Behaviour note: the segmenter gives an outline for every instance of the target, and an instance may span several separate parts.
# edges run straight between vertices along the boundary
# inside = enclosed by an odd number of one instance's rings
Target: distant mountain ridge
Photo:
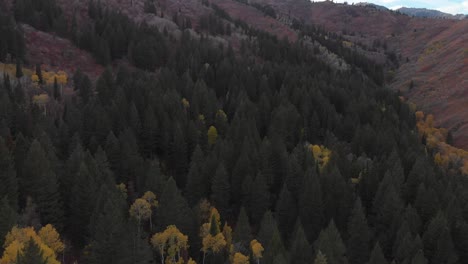
[[[436,18],[457,19],[463,19],[467,18],[467,15],[460,14],[454,15],[435,10],[423,8],[411,8],[403,7],[395,10],[404,14],[416,17]]]
[[[354,5],[358,6],[371,7],[375,8],[379,10],[388,10],[388,8],[384,6],[379,5],[367,2],[362,2],[354,4]]]

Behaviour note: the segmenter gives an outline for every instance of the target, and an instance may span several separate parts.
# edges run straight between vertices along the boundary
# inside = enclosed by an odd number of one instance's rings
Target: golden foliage
[[[206,252],[210,251],[214,253],[218,253],[220,252],[226,247],[227,243],[223,233],[218,233],[217,235],[213,236],[209,234],[203,238],[202,243],[203,244],[202,251]]]
[[[151,208],[151,204],[146,200],[142,198],[139,198],[135,200],[135,201],[131,206],[129,210],[130,215],[136,219],[137,219],[139,223],[140,221],[149,219],[150,216],[152,212]]]
[[[451,146],[447,142],[448,133],[447,129],[434,127],[434,119],[433,115],[425,115],[421,110],[415,113],[416,116],[418,133],[420,140],[425,139],[427,147],[435,152],[434,159],[435,164],[447,170],[455,170],[463,174],[468,175],[468,151]]]
[[[200,236],[202,239],[202,250],[205,254],[209,252],[216,254],[222,251],[227,248],[229,248],[232,242],[232,229],[225,223],[222,232],[220,228],[221,224],[220,215],[218,211],[215,207],[211,207],[209,218],[205,219],[206,223],[202,224],[200,231]],[[212,222],[213,218],[216,225],[217,234],[212,234],[210,233]]]
[[[61,263],[57,259],[57,253],[63,252],[64,248],[64,245],[60,238],[58,233],[53,226],[49,224],[39,230],[39,236],[36,232],[33,227],[27,227],[23,228],[13,227],[11,231],[6,235],[4,247],[5,249],[4,253],[0,261],[1,264],[15,264],[17,259],[17,255],[22,252],[26,243],[32,238],[39,247],[43,254],[43,257],[47,264],[57,264]]]
[[[151,239],[151,243],[154,247],[158,249],[163,259],[167,253],[166,264],[168,260],[170,263],[177,263],[182,259],[179,256],[181,250],[186,250],[188,247],[188,236],[187,236],[180,232],[178,228],[174,225],[170,225],[162,232],[154,234]]]
[[[152,207],[157,207],[159,204],[156,198],[156,196],[153,192],[149,191],[146,191],[142,197],[142,199],[146,200]]]
[[[251,263],[249,261],[249,257],[242,254],[238,252],[237,251],[234,255],[233,262],[233,264],[247,264]]]
[[[116,185],[117,188],[126,199],[127,197],[127,188],[125,184],[123,183],[119,183],[121,184]]]
[[[191,258],[190,258],[187,263],[188,264],[198,264]]]
[[[325,147],[321,145],[311,145],[313,144],[309,145],[309,148],[312,153],[315,160],[318,164],[320,169],[323,169],[329,162],[331,155],[331,151]]]
[[[186,98],[183,98],[181,101],[183,106],[184,106],[185,110],[186,109],[190,107],[190,103],[189,102]]]
[[[214,145],[216,142],[218,135],[217,129],[213,126],[210,126],[207,133],[208,139],[208,144],[210,145]]]
[[[47,224],[47,225],[41,228],[38,234],[44,243],[57,253],[59,253],[63,252],[65,247],[63,242],[60,240],[60,236],[56,229],[50,224]]]
[[[253,254],[254,258],[258,260],[258,259],[262,258],[262,256],[264,249],[261,243],[255,239],[250,242],[250,246],[252,251],[252,256]]]
[[[218,110],[216,114],[216,118],[225,122],[227,122],[227,116],[225,112],[221,109],[219,110]]]
[[[43,94],[33,96],[33,103],[34,103],[40,106],[46,105],[50,100],[50,96],[49,98],[48,94],[45,93]]]
[[[39,79],[38,75],[34,74],[31,76],[31,81],[34,83],[38,84],[39,83]]]

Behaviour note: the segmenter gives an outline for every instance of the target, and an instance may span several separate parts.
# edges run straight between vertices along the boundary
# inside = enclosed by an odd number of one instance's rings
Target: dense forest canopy
[[[379,67],[349,50],[336,50],[353,68],[347,71],[337,71],[318,58],[317,51],[300,41],[291,43],[234,20],[216,6],[212,14],[201,18],[199,33],[194,35],[187,20],[179,19],[185,29],[179,37],[144,23],[140,24],[98,2],[90,1],[87,20],[78,26],[73,18],[66,30],[59,27],[64,15],[54,0],[15,0],[13,11],[0,10],[0,60],[5,61],[8,53],[20,71],[26,58],[20,22],[70,38],[80,47],[92,53],[108,69],[94,82],[79,69],[72,77],[75,93],[62,97],[57,80],[52,84],[37,82],[52,98],[46,107],[31,100],[34,85],[23,77],[3,75],[0,84],[0,223],[1,263],[129,263],[296,263],[362,264],[403,263],[411,264],[468,263],[468,179],[457,172],[439,169],[418,136],[415,113],[393,92],[386,88]],[[232,30],[246,35],[239,50],[215,42],[211,35],[230,35]],[[303,34],[316,38],[331,49],[336,45],[331,35],[325,42],[322,30],[299,27]],[[111,68],[110,62],[127,58],[132,65]],[[35,75],[42,76],[39,66]]]

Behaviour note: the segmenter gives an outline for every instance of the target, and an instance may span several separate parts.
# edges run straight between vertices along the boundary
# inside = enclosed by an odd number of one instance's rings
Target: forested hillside
[[[282,39],[232,17],[219,6],[204,0],[201,4],[205,13],[194,20],[178,13],[170,14],[159,1],[145,0],[145,11],[161,19],[172,17],[176,30],[140,22],[98,1],[86,2],[86,11],[67,21],[62,7],[53,0],[14,0],[11,6],[5,1],[0,1],[0,60],[15,70],[3,68],[0,80],[0,264],[59,263],[120,264],[135,263],[173,263],[364,264],[404,263],[409,264],[468,264],[468,178],[462,174],[460,161],[439,167],[430,148],[425,148],[426,136],[418,132],[416,124],[432,131],[432,124],[425,124],[398,95],[386,87],[381,66],[350,49],[339,46],[340,37],[317,27],[298,25],[295,30],[302,37],[295,40]],[[30,65],[25,49],[22,23],[70,39],[78,47],[91,53],[106,70],[95,80],[79,69],[65,78],[59,74],[51,75],[40,65]],[[341,58],[350,67],[339,68],[323,55],[324,48]]]

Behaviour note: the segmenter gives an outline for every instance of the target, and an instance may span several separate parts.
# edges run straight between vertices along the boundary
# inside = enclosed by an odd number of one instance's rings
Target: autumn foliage
[[[42,252],[42,256],[46,264],[57,264],[61,263],[57,259],[57,255],[64,251],[64,244],[61,240],[59,234],[52,225],[48,224],[40,229],[37,233],[33,227],[20,228],[15,226],[7,235],[5,239],[4,250],[3,256],[0,260],[0,264],[13,264],[17,263],[18,254],[22,254],[26,244],[31,239],[35,242]]]
[[[445,169],[460,172],[463,174],[468,175],[468,151],[451,146],[447,143],[448,133],[447,129],[434,127],[434,119],[433,115],[425,115],[421,110],[415,113],[417,122],[417,126],[419,133],[419,138],[424,141],[425,140],[427,148],[434,152],[434,159],[435,163]]]

